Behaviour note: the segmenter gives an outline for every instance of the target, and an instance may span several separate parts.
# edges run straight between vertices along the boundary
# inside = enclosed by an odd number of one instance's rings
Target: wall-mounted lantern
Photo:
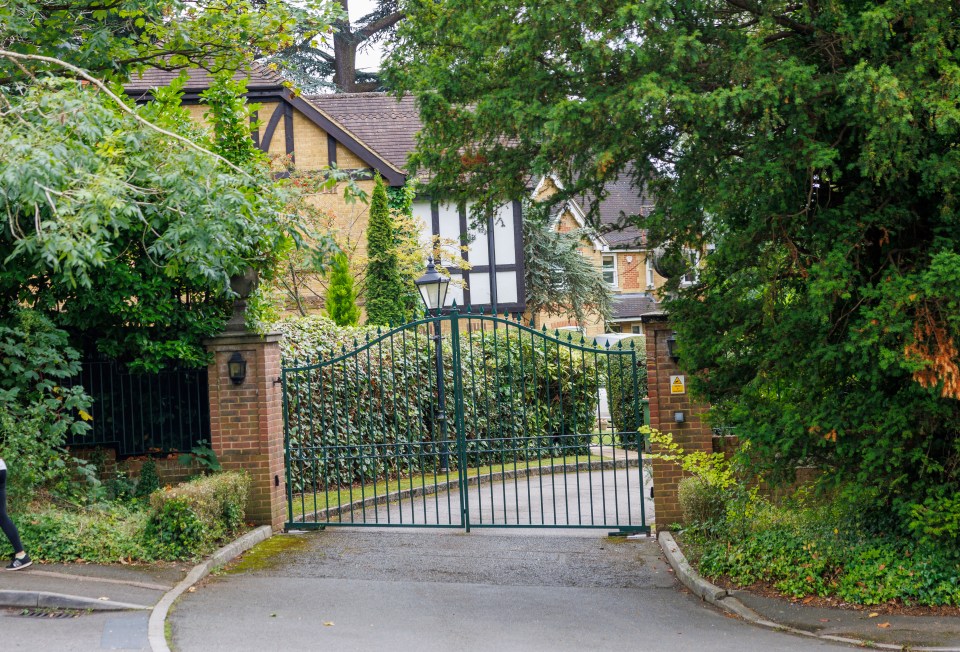
[[[231,381],[235,385],[241,385],[244,381],[246,377],[246,370],[247,364],[240,352],[234,352],[231,356],[227,363],[228,371],[228,375]]]
[[[666,342],[668,354],[668,357],[676,364],[679,360],[679,355],[677,354],[676,347],[677,340],[676,339],[676,333],[675,331],[666,338]]]

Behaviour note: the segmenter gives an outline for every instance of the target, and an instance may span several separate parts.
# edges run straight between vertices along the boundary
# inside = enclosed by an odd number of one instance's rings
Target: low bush
[[[160,557],[180,558],[194,556],[202,553],[227,536],[236,533],[243,525],[244,511],[250,484],[249,476],[239,472],[227,472],[199,478],[175,487],[158,490],[150,496],[150,512],[145,535]]]
[[[120,504],[99,505],[82,509],[66,508],[52,504],[40,505],[33,504],[29,509],[11,514],[20,532],[24,545],[34,560],[48,562],[64,562],[83,561],[97,563],[110,563],[122,560],[151,561],[157,558],[144,536],[148,516],[146,512]],[[13,552],[5,538],[0,538],[0,558],[9,556]]]
[[[829,493],[818,493],[814,487],[802,487],[777,504],[737,476],[737,467],[722,455],[699,452],[687,453],[669,437],[653,431],[650,436],[662,451],[661,457],[675,461],[692,476],[680,482],[679,499],[687,520],[681,536],[701,574],[711,578],[725,577],[739,586],[765,582],[787,596],[800,597],[812,595],[838,598],[848,603],[870,605],[894,601],[919,605],[960,605],[960,549],[953,543],[953,519],[941,500],[925,506],[927,511],[913,510],[918,536],[909,536],[903,526],[893,527],[884,518],[877,518],[877,495],[852,485]]]
[[[699,477],[686,477],[681,480],[678,486],[678,499],[684,518],[684,522],[704,524],[714,523],[721,520],[725,517],[726,507],[723,491]]]

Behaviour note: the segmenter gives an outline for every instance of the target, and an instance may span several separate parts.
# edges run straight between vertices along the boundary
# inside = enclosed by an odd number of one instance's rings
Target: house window
[[[639,325],[632,325],[631,328],[631,333],[636,334],[640,334],[641,332],[641,326]]]
[[[655,288],[654,271],[652,259],[648,251],[648,254],[645,259],[646,269],[646,285],[648,290],[651,290]]]
[[[698,276],[698,270],[700,259],[698,252],[691,250],[685,250],[684,253],[687,256],[690,268],[689,272],[681,277],[680,286],[688,286],[696,283]]]
[[[612,287],[617,287],[616,255],[602,255],[602,272],[604,280]]]

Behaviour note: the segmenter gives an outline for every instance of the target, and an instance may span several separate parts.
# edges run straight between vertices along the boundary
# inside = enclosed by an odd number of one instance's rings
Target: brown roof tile
[[[622,320],[636,318],[644,314],[655,312],[660,308],[658,303],[651,295],[643,293],[634,293],[630,294],[621,294],[614,297],[612,308],[613,319],[618,320]]]
[[[598,207],[600,234],[611,248],[644,248],[646,244],[646,231],[633,223],[637,217],[644,218],[651,213],[655,205],[653,198],[632,186],[630,176],[624,173],[616,181],[606,184],[607,196]],[[589,206],[590,198],[580,198],[578,202],[585,212]]]
[[[153,68],[148,68],[141,73],[132,75],[125,87],[127,94],[135,97],[149,92],[154,88],[167,86],[180,74],[181,70],[170,71]],[[234,75],[234,79],[248,79],[247,90],[270,90],[283,88],[283,77],[277,72],[264,65],[255,62],[250,65],[249,71],[239,71]],[[200,67],[187,70],[189,78],[184,90],[188,92],[197,92],[207,89],[211,83],[214,76],[207,70]]]
[[[352,94],[330,94],[305,96],[308,100],[350,131],[368,146],[398,169],[405,170],[407,166],[407,158],[416,146],[416,135],[422,125],[413,97],[406,97],[401,100],[385,93],[356,93]]]

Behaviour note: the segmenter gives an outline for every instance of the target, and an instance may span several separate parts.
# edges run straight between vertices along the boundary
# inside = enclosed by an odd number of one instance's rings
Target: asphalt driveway
[[[321,533],[279,535],[248,554],[240,564],[210,579],[179,601],[170,617],[174,649],[185,652],[215,650],[415,650],[419,652],[459,649],[498,651],[527,650],[774,650],[850,649],[753,627],[709,608],[679,587],[653,539],[608,539],[602,531],[486,530],[466,534],[458,530],[331,528]]]

